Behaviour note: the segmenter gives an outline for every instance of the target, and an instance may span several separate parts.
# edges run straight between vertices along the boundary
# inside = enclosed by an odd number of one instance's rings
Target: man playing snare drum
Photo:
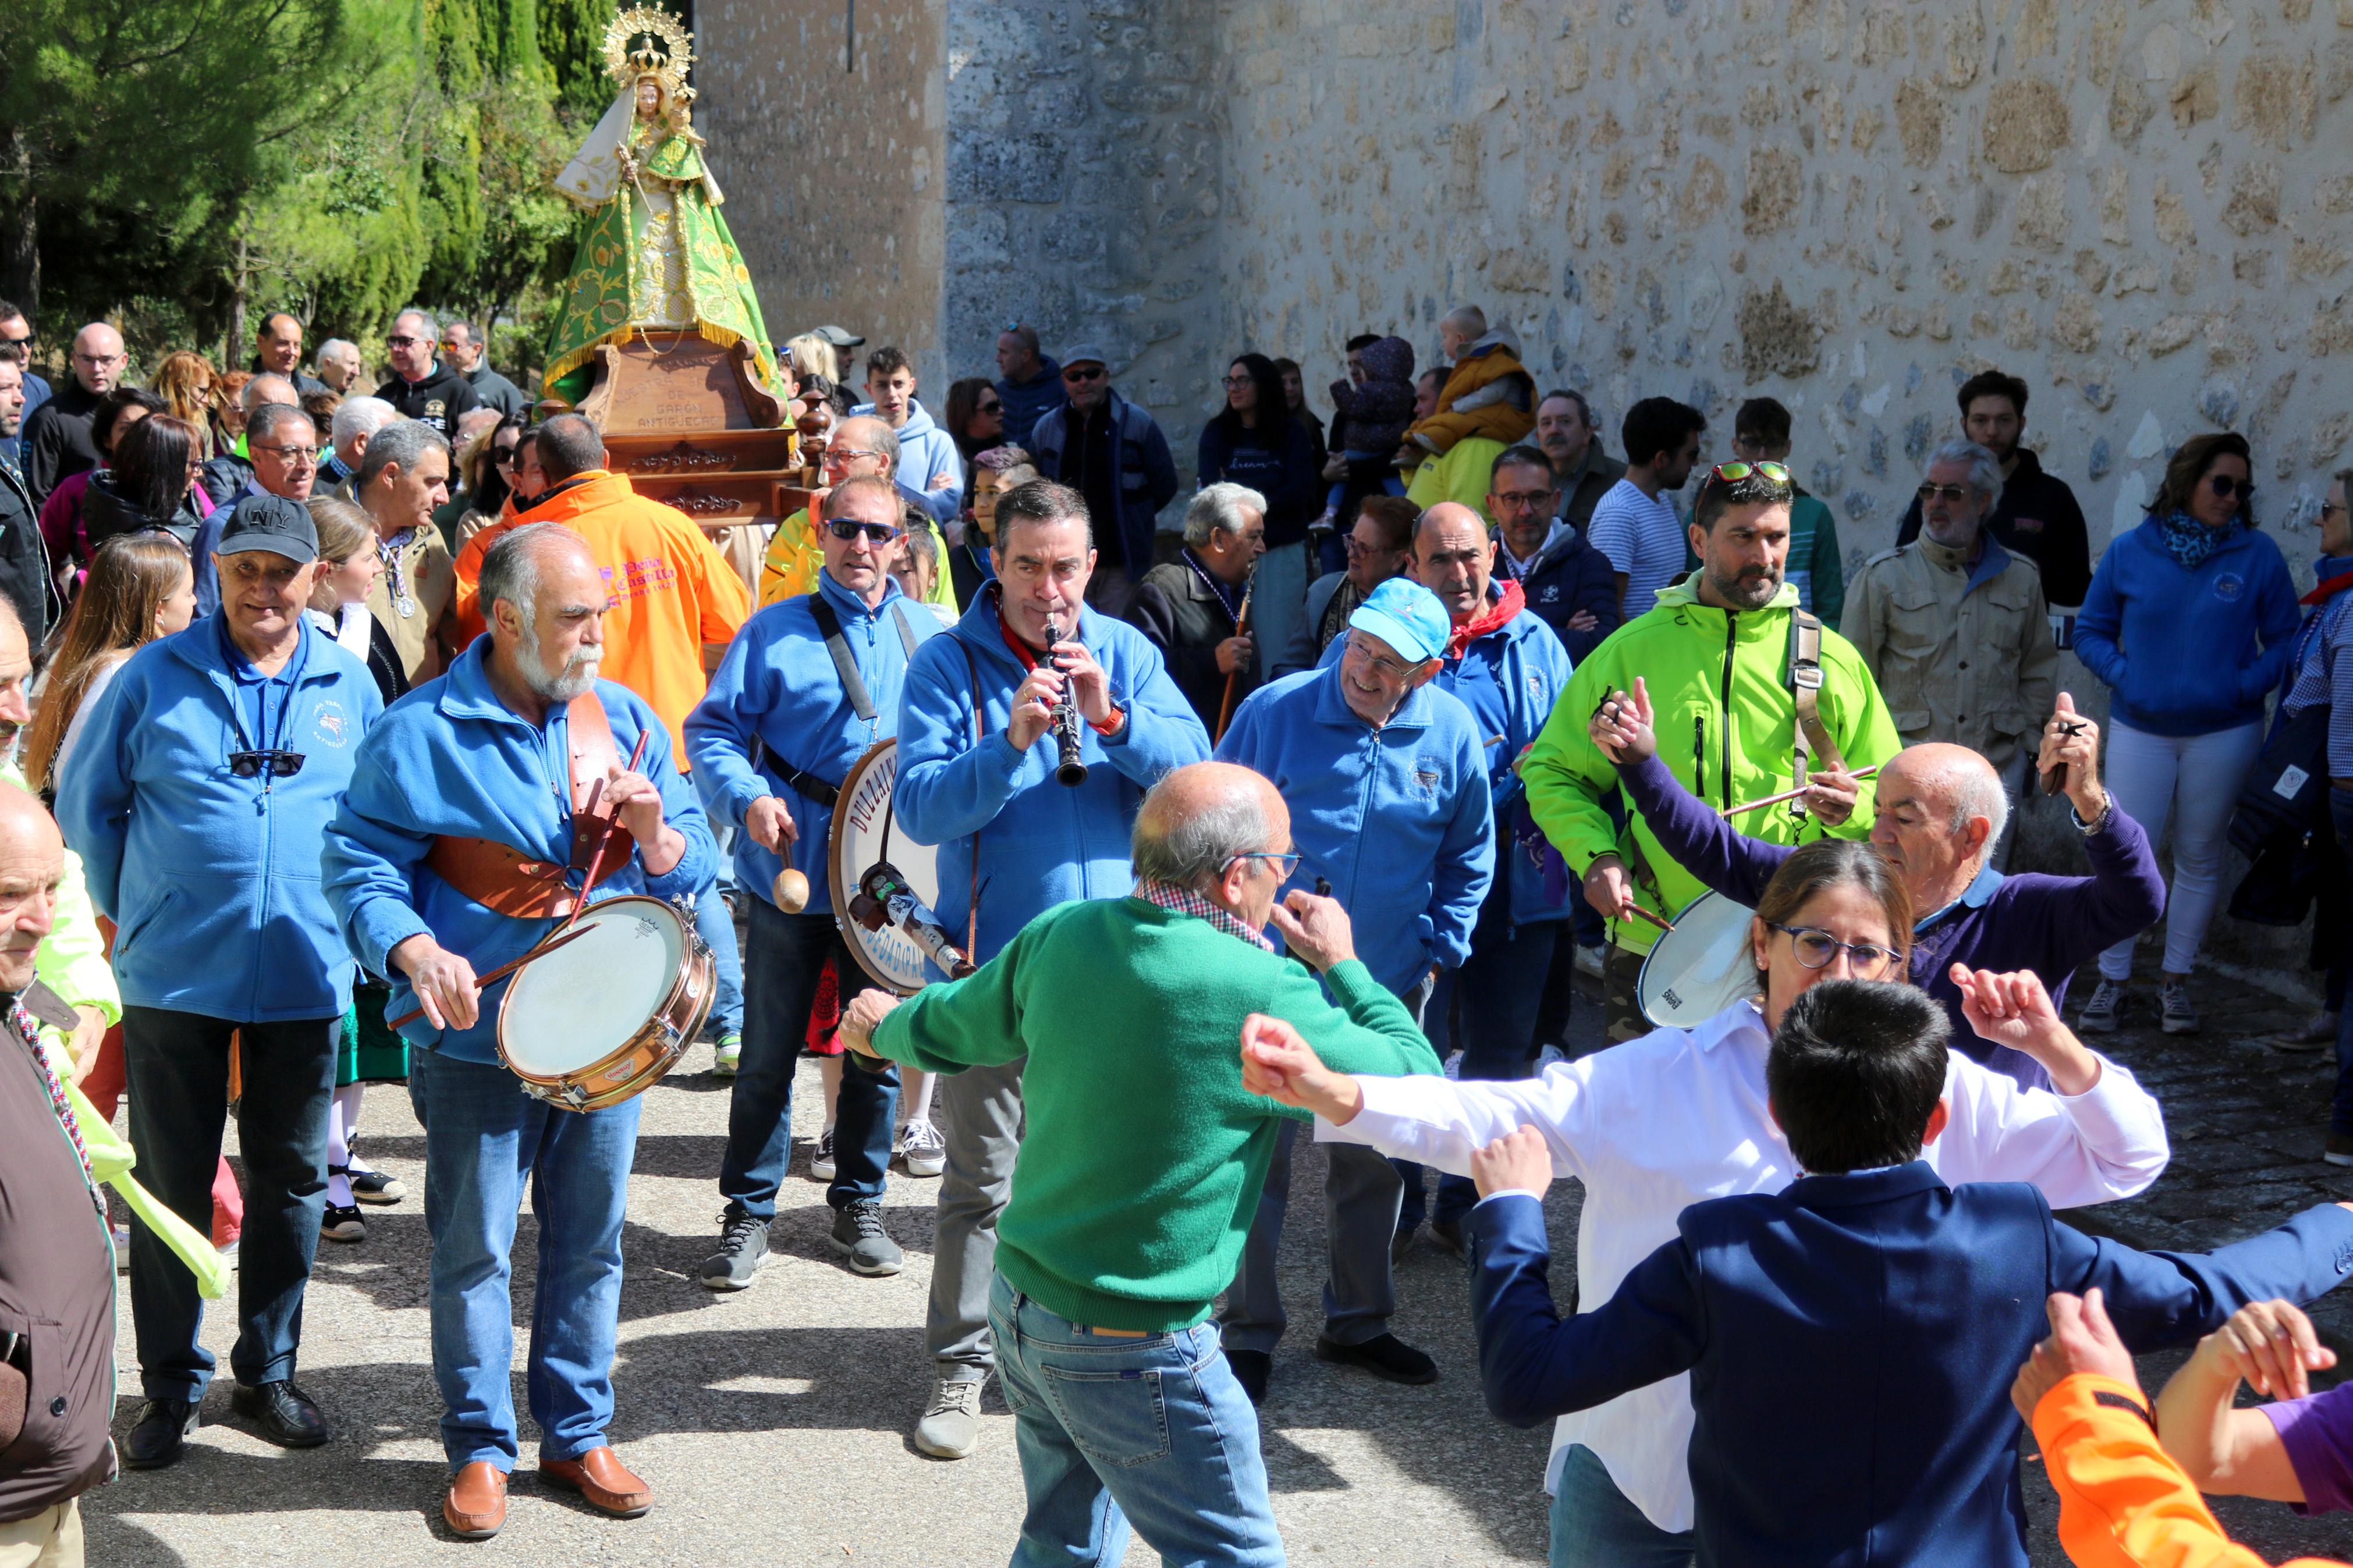
[[[539,1256],[529,1377],[543,1478],[580,1492],[594,1508],[624,1518],[644,1513],[652,1495],[607,1447],[626,1189],[638,1126],[638,1099],[578,1113],[532,1097],[496,1056],[501,993],[484,995],[476,975],[523,954],[556,931],[594,864],[597,878],[586,899],[640,893],[678,902],[691,925],[693,902],[713,878],[717,850],[649,704],[597,676],[607,591],[585,540],[559,524],[536,524],[509,532],[486,555],[480,583],[491,633],[388,711],[362,744],[349,792],[325,838],[324,887],[348,946],[364,966],[396,977],[390,1016],[424,1010],[404,1031],[414,1047],[411,1094],[427,1134],[426,1211],[433,1241],[430,1295],[436,1376],[445,1405],[442,1436],[454,1475],[442,1510],[450,1529],[468,1540],[492,1535],[504,1520],[506,1476],[520,1451],[511,1396],[510,1250],[526,1181],[533,1181]]]
[[[695,784],[712,816],[734,827],[736,883],[749,897],[745,1032],[719,1184],[725,1201],[717,1251],[701,1266],[700,1282],[716,1291],[745,1289],[769,1255],[768,1233],[791,1147],[791,1088],[822,969],[832,957],[845,1003],[869,984],[834,921],[827,851],[835,797],[848,770],[876,741],[895,735],[905,669],[919,643],[944,631],[937,618],[902,594],[886,569],[902,534],[902,502],[889,480],[863,476],[845,480],[827,496],[820,541],[824,562],[816,590],[762,608],[733,644],[685,729]],[[829,1200],[837,1215],[830,1239],[855,1273],[895,1275],[903,1258],[881,1225],[881,1202],[892,1153],[898,1080],[895,1071],[842,1075]],[[807,879],[803,907],[789,912],[774,900],[777,874],[789,868]]]

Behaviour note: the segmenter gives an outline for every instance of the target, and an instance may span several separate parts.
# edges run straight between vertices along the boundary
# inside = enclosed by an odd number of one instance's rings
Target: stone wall
[[[1889,543],[1925,451],[1957,427],[1953,389],[1971,371],[1999,365],[2032,384],[2028,440],[2084,501],[2095,557],[2114,527],[2135,523],[2173,445],[2221,425],[2247,432],[2258,450],[2259,511],[2308,578],[2318,497],[2353,436],[2353,0],[1224,0],[1216,48],[1228,110],[1219,326],[1184,352],[1197,404],[1236,347],[1295,355],[1325,381],[1355,331],[1400,331],[1433,356],[1438,317],[1461,300],[1513,321],[1540,380],[1588,389],[1609,431],[1635,398],[1660,393],[1699,404],[1712,418],[1707,451],[1725,456],[1732,412],[1745,395],[1771,394],[1795,410],[1799,477],[1837,510],[1851,563]]]
[[[712,165],[728,198],[724,211],[754,277],[767,325],[777,342],[820,324],[837,322],[877,343],[896,343],[909,353],[935,407],[945,393],[945,363],[939,356],[943,264],[943,183],[946,120],[943,7],[933,0],[702,0],[695,5],[697,123],[712,143]],[[854,2],[854,49],[845,47]],[[862,384],[863,366],[853,366],[849,378]]]

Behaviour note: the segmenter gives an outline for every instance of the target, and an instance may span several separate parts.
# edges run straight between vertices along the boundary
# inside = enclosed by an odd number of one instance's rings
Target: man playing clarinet
[[[938,915],[976,963],[986,963],[1037,914],[1072,899],[1124,898],[1134,885],[1128,843],[1144,793],[1167,771],[1208,758],[1208,734],[1151,644],[1135,628],[1099,615],[1083,601],[1095,560],[1086,501],[1068,486],[1039,479],[1009,489],[997,502],[993,561],[997,575],[951,630],[917,648],[907,669],[898,726],[900,759],[893,795],[897,822],[915,842],[937,845]],[[1022,1120],[1020,1062],[969,1068],[941,1081],[948,1122],[926,1338],[937,1367],[933,1396],[914,1434],[917,1448],[938,1458],[963,1458],[977,1441],[978,1392],[995,1363],[987,1317],[998,1215],[1007,1202]]]
[[[433,1241],[430,1299],[435,1371],[445,1406],[441,1433],[452,1472],[443,1518],[460,1538],[484,1539],[504,1522],[506,1479],[520,1451],[509,1386],[512,1333],[509,1256],[527,1182],[538,1220],[538,1269],[528,1371],[532,1415],[540,1428],[539,1474],[609,1514],[634,1518],[651,1506],[651,1491],[606,1444],[622,1273],[620,1243],[640,1100],[579,1113],[532,1097],[495,1056],[498,996],[485,994],[476,976],[523,955],[554,931],[577,901],[638,892],[691,906],[714,876],[717,852],[701,808],[673,763],[670,739],[642,699],[597,677],[608,591],[585,539],[549,522],[510,531],[487,552],[479,583],[490,634],[388,711],[362,744],[343,807],[327,830],[323,870],[327,898],[354,957],[396,982],[388,1016],[423,1013],[403,1029],[414,1047],[410,1094],[427,1134],[426,1211]]]

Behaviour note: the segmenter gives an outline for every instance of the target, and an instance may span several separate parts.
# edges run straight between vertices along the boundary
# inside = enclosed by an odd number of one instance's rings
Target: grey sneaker
[[[721,1215],[720,1250],[705,1260],[698,1272],[699,1283],[714,1291],[733,1291],[747,1288],[770,1257],[769,1221],[753,1216],[732,1205]]]
[[[903,1264],[902,1251],[888,1236],[881,1220],[879,1200],[856,1200],[839,1210],[829,1237],[834,1248],[845,1254],[851,1271],[867,1276],[885,1276],[898,1274]]]
[[[945,1459],[958,1459],[969,1456],[976,1447],[978,1436],[978,1405],[986,1375],[979,1377],[943,1377],[936,1382],[926,1409],[913,1434],[917,1449],[932,1457]]]
[[[2116,1031],[2125,994],[2124,984],[2103,977],[2079,1017],[2078,1027],[2084,1032],[2112,1033]]]
[[[834,1129],[828,1128],[822,1132],[812,1152],[809,1165],[810,1177],[813,1181],[830,1182],[837,1173]]]
[[[2167,1034],[2194,1034],[2200,1031],[2200,1022],[2189,1001],[2186,982],[2170,982],[2162,984],[2160,994],[2162,1031]]]

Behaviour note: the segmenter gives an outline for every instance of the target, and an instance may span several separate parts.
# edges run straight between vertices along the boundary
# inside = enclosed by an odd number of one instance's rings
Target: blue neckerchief
[[[1915,923],[1915,935],[1927,930],[1957,907],[1982,908],[2005,880],[2004,875],[1989,864],[1985,865],[1958,897]]]
[[[286,750],[285,742],[291,735],[290,715],[294,692],[305,671],[311,639],[307,628],[300,628],[296,651],[276,675],[264,676],[242,652],[228,631],[226,606],[216,609],[213,616],[217,642],[237,689],[232,696],[231,717],[241,752]],[[242,692],[250,687],[256,704],[254,738],[248,737],[239,710]],[[281,689],[276,742],[269,741],[268,694],[273,685]]]
[[[2158,518],[2164,546],[2169,554],[2188,570],[2197,571],[2214,552],[2243,531],[2243,525],[2235,519],[2221,528],[2211,528],[2178,510]]]

